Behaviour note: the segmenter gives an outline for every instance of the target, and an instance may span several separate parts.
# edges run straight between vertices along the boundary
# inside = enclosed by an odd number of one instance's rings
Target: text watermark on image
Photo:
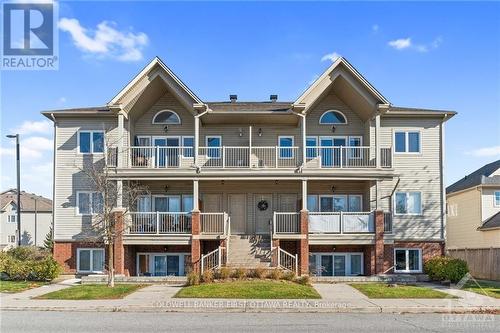
[[[35,1],[31,2],[2,2],[2,51],[1,68],[4,70],[58,70],[58,56],[57,7],[57,3],[45,1],[46,2]]]
[[[154,302],[154,306],[166,308],[182,308],[213,309],[220,308],[224,309],[231,308],[248,308],[271,309],[308,309],[335,308],[340,309],[349,307],[347,303],[332,302],[324,301],[296,300],[172,300],[168,301],[162,301]]]

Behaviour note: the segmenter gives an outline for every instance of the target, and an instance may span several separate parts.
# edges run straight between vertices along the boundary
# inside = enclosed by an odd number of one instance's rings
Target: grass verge
[[[38,296],[37,299],[73,300],[87,300],[110,299],[120,299],[145,286],[146,285],[132,284],[116,284],[115,287],[111,288],[106,285],[92,285],[79,285]]]
[[[217,298],[240,299],[317,299],[321,298],[317,291],[312,287],[308,285],[303,285],[287,281],[257,280],[255,281],[232,281],[217,283],[206,283],[198,285],[184,287],[173,297],[180,298]]]
[[[48,283],[44,282],[32,281],[0,281],[0,292],[5,293],[15,293],[24,291],[30,289],[39,287]]]
[[[480,280],[477,280],[477,284],[473,281],[471,281],[467,282],[465,286],[461,289],[474,292],[478,294],[484,295],[500,299],[500,282]]]
[[[402,285],[393,286],[383,283],[360,283],[356,284],[349,284],[353,287],[370,298],[405,299],[413,299],[417,298],[424,299],[431,299],[453,298],[450,294],[434,290],[426,287]]]

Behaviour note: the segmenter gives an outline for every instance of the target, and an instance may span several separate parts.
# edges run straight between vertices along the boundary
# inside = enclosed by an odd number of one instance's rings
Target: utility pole
[[[18,246],[21,246],[21,201],[20,196],[21,192],[20,185],[20,153],[19,134],[14,134],[16,135],[7,135],[7,138],[15,138],[16,140],[16,157],[17,179],[17,232],[17,242]]]

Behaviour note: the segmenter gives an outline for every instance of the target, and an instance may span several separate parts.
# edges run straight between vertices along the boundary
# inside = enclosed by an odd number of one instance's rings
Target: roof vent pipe
[[[270,95],[270,101],[274,103],[275,102],[277,101],[278,97],[279,96],[275,94],[271,94],[273,95]]]
[[[230,100],[231,103],[235,103],[237,100],[237,95],[233,94],[232,94],[229,96]]]

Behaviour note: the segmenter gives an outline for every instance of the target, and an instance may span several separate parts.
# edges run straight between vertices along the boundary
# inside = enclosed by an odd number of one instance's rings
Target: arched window
[[[176,112],[169,110],[162,110],[157,113],[153,118],[152,124],[180,124],[181,122],[180,118]]]
[[[320,124],[330,125],[339,124],[347,124],[347,120],[344,114],[339,111],[335,110],[331,110],[324,112],[322,116],[320,118]]]

